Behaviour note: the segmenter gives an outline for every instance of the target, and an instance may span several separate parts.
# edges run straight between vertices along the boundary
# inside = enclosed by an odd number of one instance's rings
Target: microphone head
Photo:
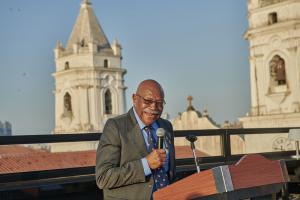
[[[162,128],[158,128],[156,132],[158,138],[159,137],[164,137],[165,135],[165,130]]]
[[[186,135],[186,139],[190,142],[195,142],[197,139],[197,137],[191,134],[190,133],[187,137]]]

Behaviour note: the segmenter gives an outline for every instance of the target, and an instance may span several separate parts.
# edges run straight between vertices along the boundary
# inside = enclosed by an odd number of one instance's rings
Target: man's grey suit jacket
[[[151,175],[145,177],[141,158],[145,157],[149,154],[142,134],[139,126],[134,115],[133,108],[131,108],[128,113],[108,120],[105,126],[99,142],[99,144],[96,156],[96,182],[99,188],[104,190],[104,199],[145,199],[149,200],[151,197],[153,184],[154,182]],[[169,171],[170,183],[175,179],[175,160],[174,139],[172,126],[170,122],[163,119],[157,120],[158,125],[166,130],[165,141],[168,147],[170,156]]]

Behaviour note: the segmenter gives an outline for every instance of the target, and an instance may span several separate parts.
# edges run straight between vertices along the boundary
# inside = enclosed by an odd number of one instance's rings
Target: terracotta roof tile
[[[193,157],[193,153],[190,146],[175,146],[176,159],[188,158],[192,158]],[[200,157],[209,156],[209,155],[196,149],[196,153],[197,157]]]
[[[96,150],[85,151],[63,152],[58,152],[52,153],[45,150],[38,150],[18,145],[8,145],[6,146],[0,146],[0,174],[12,173],[21,172],[31,171],[48,170],[54,169],[69,168],[91,166],[95,166]],[[175,146],[176,156],[177,159],[184,158],[191,158],[193,154],[189,146]],[[197,150],[196,151],[197,156],[208,156],[204,153]]]
[[[43,150],[37,150],[26,147],[15,145],[8,146],[1,146],[0,151],[0,174],[7,173],[23,172],[30,171],[45,170],[65,168],[91,166],[95,166],[95,151],[87,151],[63,152],[51,153],[47,151]]]

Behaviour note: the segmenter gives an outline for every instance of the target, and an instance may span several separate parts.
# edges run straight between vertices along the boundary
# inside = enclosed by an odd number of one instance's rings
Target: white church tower
[[[110,44],[95,16],[91,4],[88,0],[83,0],[81,4],[80,11],[65,49],[59,41],[54,51],[55,55],[56,70],[53,75],[55,80],[55,126],[54,133],[58,134],[63,133],[77,133],[98,132],[102,131],[104,123],[108,118],[125,113],[125,95],[124,76],[126,71],[121,65],[122,56],[121,53],[121,45],[116,41]]]
[[[251,96],[251,110],[247,117],[240,118],[244,128],[275,127],[300,127],[300,25],[300,0],[248,0],[248,14],[249,28],[244,36],[249,41],[250,47],[250,53],[249,60],[250,64]]]

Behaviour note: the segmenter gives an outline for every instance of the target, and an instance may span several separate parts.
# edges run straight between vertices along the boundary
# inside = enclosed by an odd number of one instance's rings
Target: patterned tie
[[[152,134],[152,130],[151,132],[152,128],[152,126],[145,126],[144,129],[147,134],[147,140],[149,145],[148,147],[148,151],[149,153],[152,152],[152,149],[155,148],[154,143],[155,139],[154,141],[154,138]]]
[[[154,191],[156,191],[158,189],[160,189],[168,185],[169,183],[168,176],[166,172],[165,171],[164,167],[160,167],[160,168],[153,170],[152,169],[153,178],[154,176],[155,186]],[[144,128],[147,134],[147,139],[149,144],[148,151],[149,152],[153,151],[152,150],[152,148],[157,148],[157,140],[156,142],[152,133],[152,129],[153,130],[152,126],[147,126]]]

